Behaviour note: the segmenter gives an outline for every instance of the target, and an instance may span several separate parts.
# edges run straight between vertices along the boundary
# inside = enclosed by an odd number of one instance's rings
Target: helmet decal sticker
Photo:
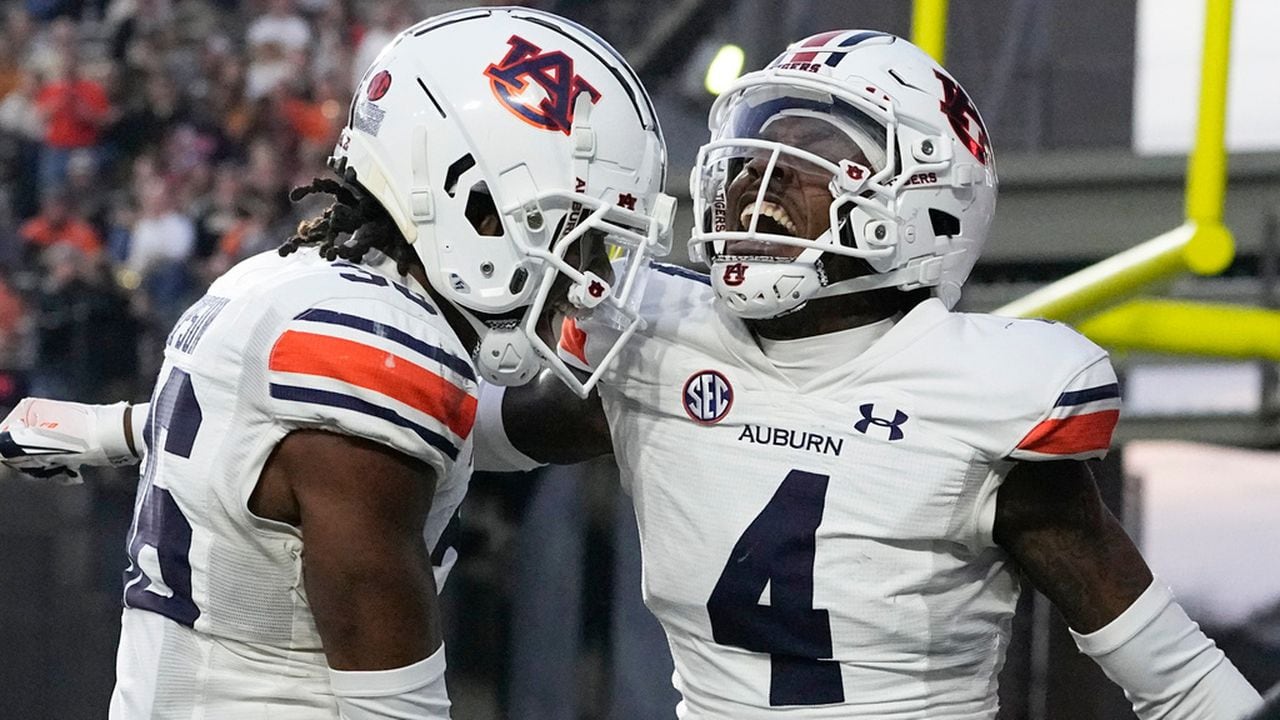
[[[574,105],[581,92],[587,92],[593,104],[601,100],[601,93],[583,78],[574,73],[574,60],[562,51],[544,52],[536,45],[513,34],[508,41],[511,49],[500,62],[489,65],[483,73],[489,78],[493,94],[505,107],[522,120],[536,127],[569,134],[574,118]],[[532,84],[541,92],[533,91]]]
[[[740,286],[745,280],[747,268],[746,263],[736,262],[727,265],[724,270],[723,280],[725,285],[733,287]]]
[[[353,121],[354,128],[370,135],[377,136],[380,130],[387,111],[369,101],[359,100],[356,105]]]
[[[829,68],[837,66],[847,53],[840,51],[832,51],[796,50],[790,49],[770,64],[771,68],[812,72],[817,72],[825,66]],[[799,44],[799,48],[820,48],[828,46],[834,42],[836,38],[848,31],[841,30],[828,32],[812,36]],[[886,33],[871,31],[861,31],[853,34],[838,43],[839,47],[851,48],[868,39],[878,37],[889,37]]]
[[[716,190],[712,205],[712,227],[714,231],[719,232],[726,230],[728,226],[727,215],[727,197],[723,185]]]
[[[966,93],[954,80],[935,69],[934,74],[942,84],[943,92],[941,107],[955,133],[979,162],[986,166],[990,153],[990,144],[986,129]],[[971,128],[976,129],[976,136],[972,133]]]
[[[390,72],[384,69],[376,74],[370,81],[367,90],[366,97],[371,101],[376,101],[385,96],[391,85],[392,78]]]

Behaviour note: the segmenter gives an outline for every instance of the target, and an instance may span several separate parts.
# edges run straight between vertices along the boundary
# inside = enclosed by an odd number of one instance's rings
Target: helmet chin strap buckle
[[[581,280],[574,284],[568,291],[568,299],[575,307],[583,309],[591,309],[598,305],[610,295],[611,291],[610,285],[593,272],[585,271]]]
[[[499,386],[516,386],[528,383],[541,368],[541,361],[525,333],[518,327],[510,328],[490,328],[482,337],[476,358],[477,369],[484,380]]]

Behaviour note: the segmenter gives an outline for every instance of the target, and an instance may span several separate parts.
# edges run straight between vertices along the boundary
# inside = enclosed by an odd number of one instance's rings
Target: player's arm
[[[475,469],[503,471],[526,470],[545,464],[574,464],[612,453],[611,435],[598,392],[594,390],[586,400],[579,397],[549,370],[543,370],[534,380],[523,386],[512,387],[482,386],[476,430]]]
[[[1178,605],[1165,585],[1155,578],[1123,528],[1103,504],[1088,464],[1077,459],[1045,462],[1021,462],[1012,469],[998,491],[993,537],[1015,560],[1026,577],[1053,602],[1066,619],[1081,650],[1092,657],[1126,693],[1139,717],[1172,720],[1234,720],[1260,704],[1259,695]]]
[[[137,463],[145,451],[142,431],[148,411],[148,404],[129,405],[123,402],[106,405],[95,405],[38,398],[24,398],[0,423],[0,461],[34,477],[76,481],[80,466],[128,465]]]
[[[265,468],[250,504],[255,513],[297,525],[302,531],[304,584],[331,671],[331,683],[341,711],[346,720],[367,720],[404,717],[447,718],[449,705],[444,687],[444,654],[434,579],[422,530],[436,489],[436,470],[389,448],[367,440],[315,430],[293,431],[278,445]]]

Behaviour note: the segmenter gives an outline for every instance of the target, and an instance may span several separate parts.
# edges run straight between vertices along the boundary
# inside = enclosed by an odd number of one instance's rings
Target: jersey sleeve
[[[591,373],[599,361],[619,335],[618,331],[605,324],[567,317],[563,321],[557,351],[559,357],[572,367]]]
[[[270,415],[294,427],[322,429],[368,439],[434,466],[444,475],[449,472],[471,434],[477,411],[478,389],[473,367],[459,352],[441,319],[436,323],[423,322],[392,306],[366,300],[359,303],[321,303],[300,312],[285,323],[271,345],[267,359]]]
[[[1037,461],[1067,459],[1093,459],[1103,457],[1110,446],[1113,432],[1119,418],[1120,406],[1120,391],[1115,372],[1108,358],[1104,357],[1096,360],[1072,377],[1040,419],[1028,430],[1009,455],[1010,459],[1025,461]]]
[[[643,343],[643,336],[670,334],[668,324],[677,323],[696,309],[708,309],[713,299],[710,290],[710,282],[705,275],[674,265],[652,261],[647,268],[637,312],[643,321],[643,330],[628,342],[635,344]],[[557,350],[561,359],[571,366],[591,373],[615,345],[622,333],[618,324],[609,322],[600,314],[593,313],[581,318],[566,318],[562,325]],[[625,374],[643,373],[643,369],[632,367]],[[634,364],[621,359],[616,367],[626,367]],[[637,357],[636,352],[625,353]]]

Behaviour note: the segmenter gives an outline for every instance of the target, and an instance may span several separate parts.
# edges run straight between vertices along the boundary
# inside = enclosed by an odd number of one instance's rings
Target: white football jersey
[[[216,281],[205,296],[185,313],[169,336],[146,427],[147,448],[127,547],[130,563],[125,575],[124,618],[112,718],[337,718],[323,654],[302,577],[303,538],[298,528],[255,516],[248,510],[248,499],[271,452],[290,431],[316,428],[371,440],[432,466],[438,475],[435,497],[424,531],[440,587],[455,557],[446,532],[467,489],[477,392],[476,374],[461,344],[420,285],[395,273],[390,261],[361,264],[324,261],[311,249],[283,258],[273,251],[245,260]]]
[[[830,367],[798,384],[771,364],[741,321],[717,309],[704,275],[657,264],[642,305],[646,324],[599,388],[623,479],[634,500],[643,547],[645,601],[669,634],[682,718],[994,718],[997,708],[996,685],[1019,589],[1007,556],[992,540],[996,490],[1015,461],[1101,457],[1107,450],[1120,405],[1116,378],[1105,352],[1064,325],[950,312],[937,300],[923,301],[862,352],[826,358]],[[599,359],[593,339],[617,331],[589,320],[565,323],[561,354],[587,367]]]

